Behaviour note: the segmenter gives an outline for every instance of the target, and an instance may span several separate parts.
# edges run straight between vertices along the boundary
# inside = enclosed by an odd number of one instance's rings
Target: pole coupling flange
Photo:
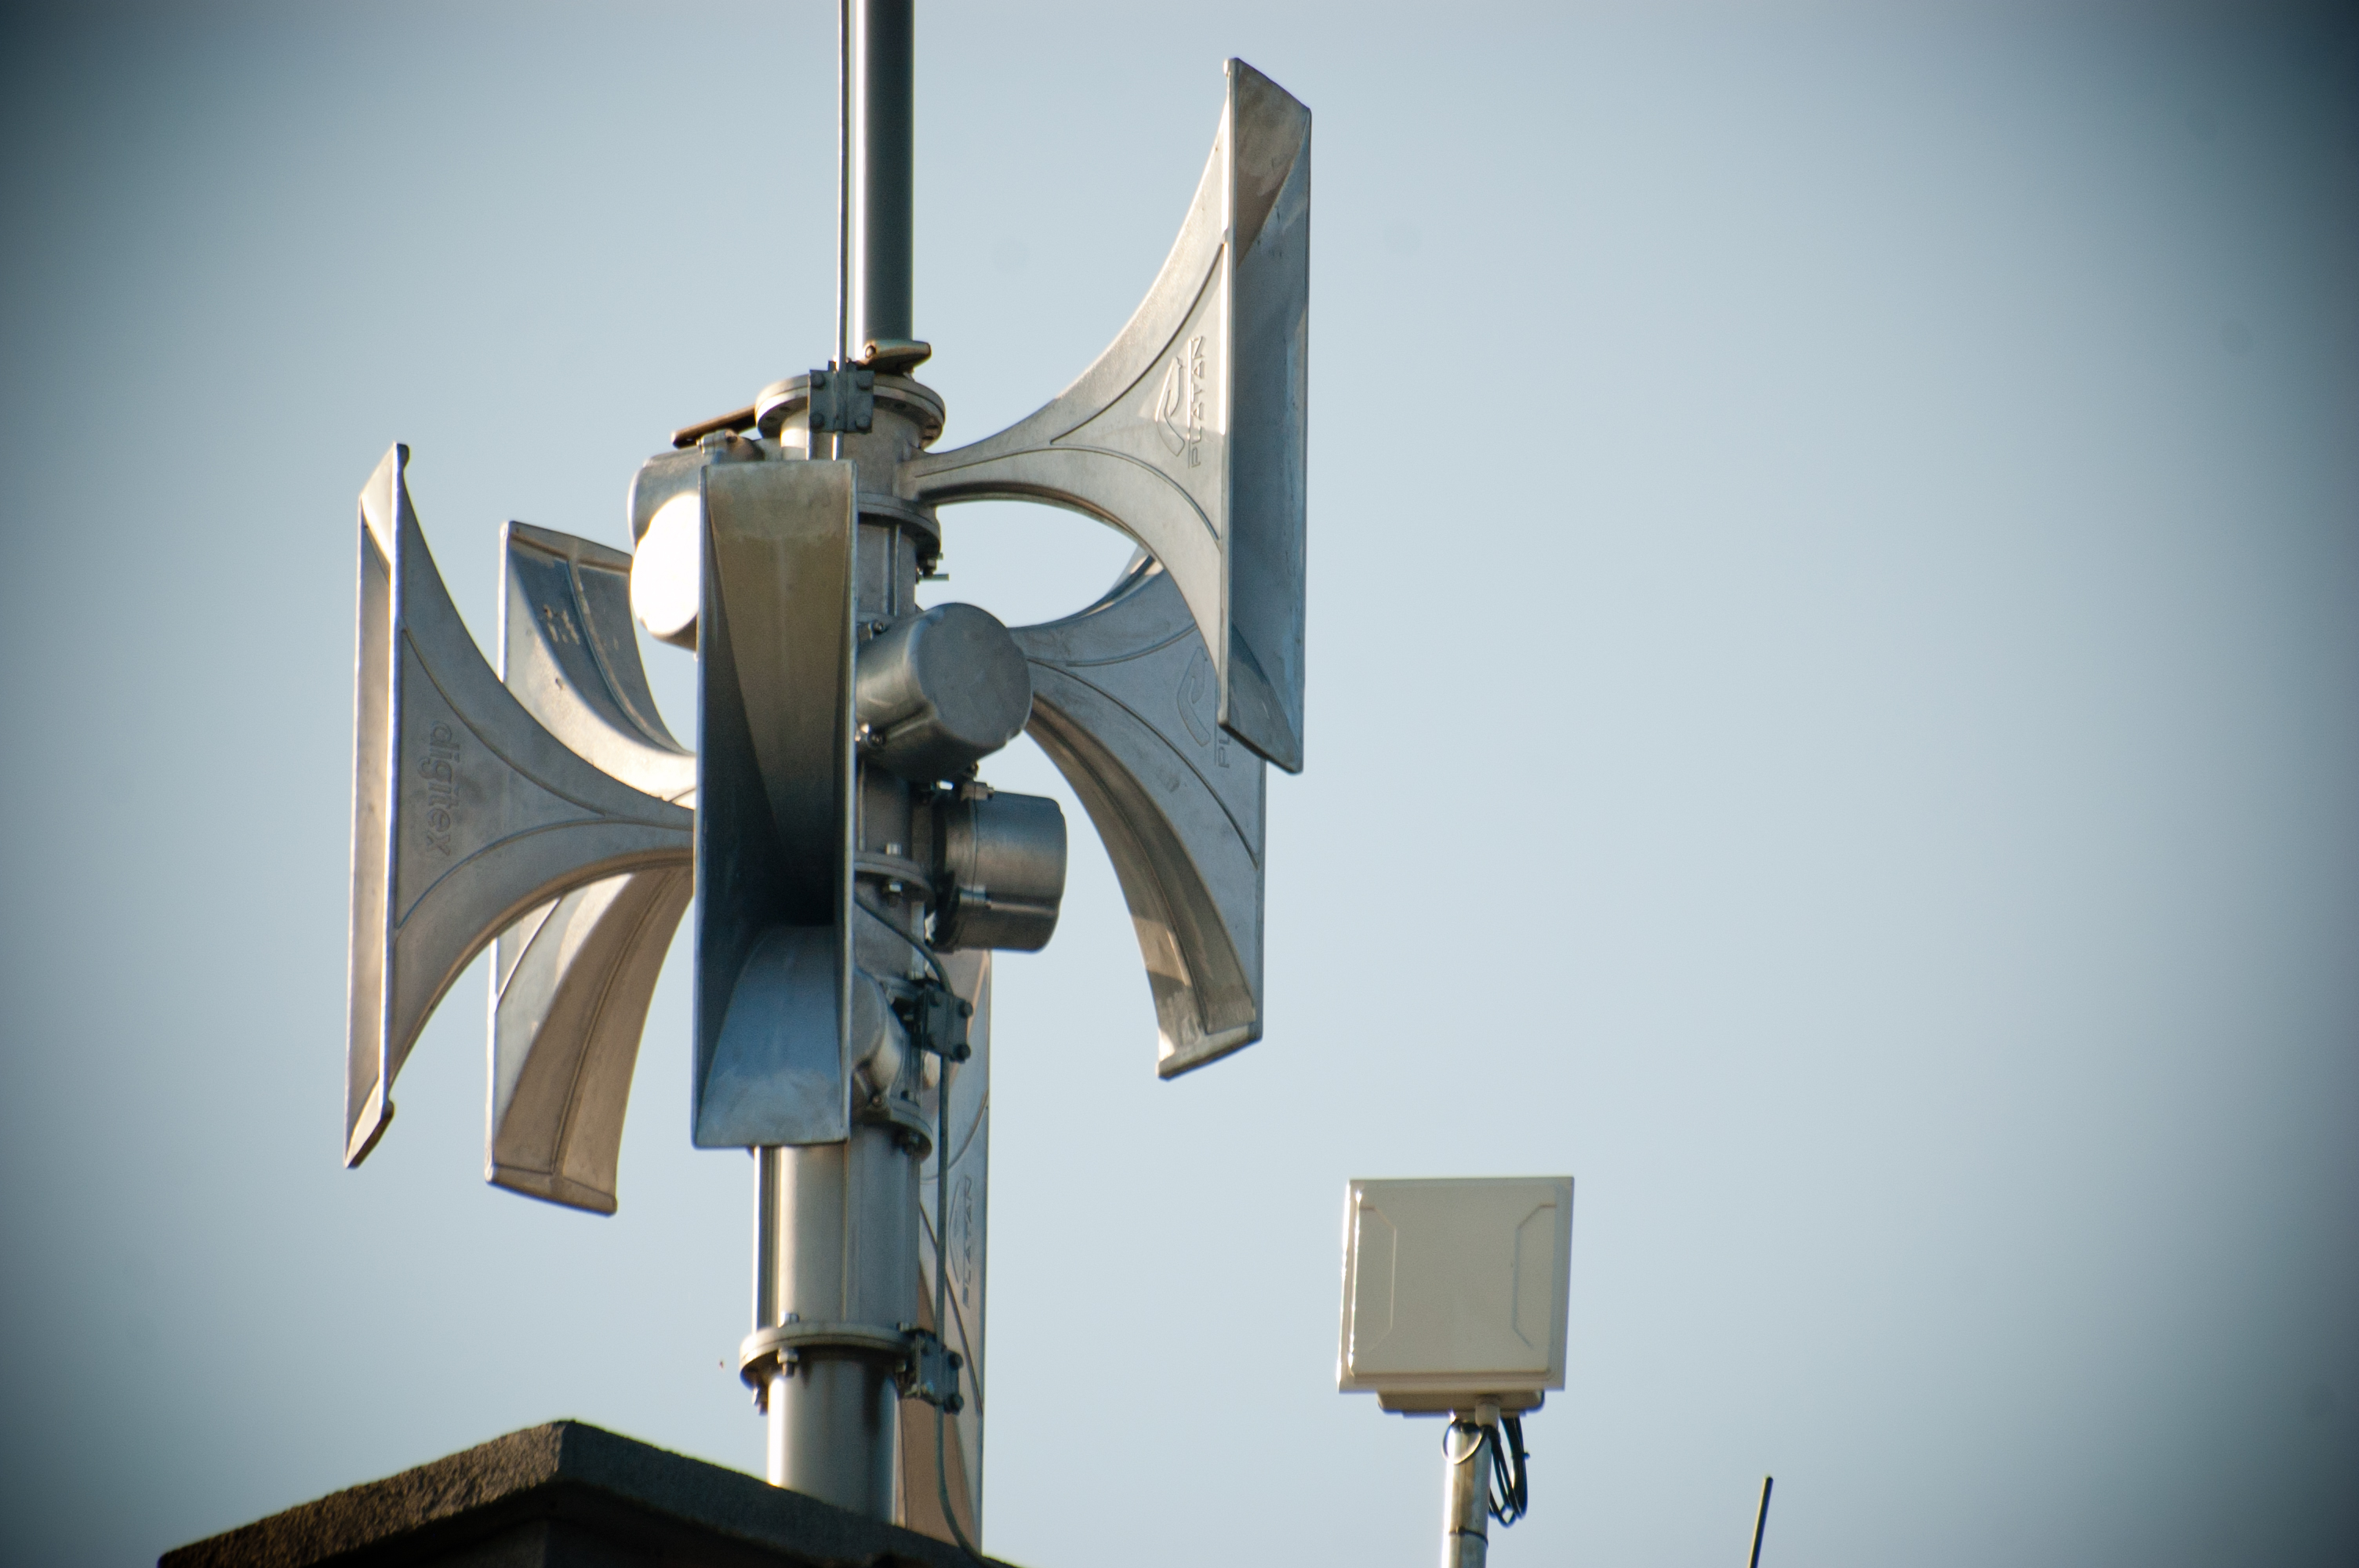
[[[740,1378],[753,1390],[757,1409],[766,1409],[769,1382],[779,1371],[798,1366],[807,1356],[822,1353],[892,1359],[895,1379],[904,1398],[919,1399],[956,1415],[963,1407],[958,1379],[965,1359],[931,1332],[913,1325],[886,1325],[874,1324],[799,1320],[791,1316],[788,1323],[754,1331],[740,1343]]]
[[[807,1354],[827,1351],[906,1360],[912,1352],[911,1333],[900,1327],[875,1324],[802,1320],[790,1316],[787,1323],[753,1331],[740,1344],[740,1378],[751,1387],[762,1390],[778,1368],[796,1365]]]

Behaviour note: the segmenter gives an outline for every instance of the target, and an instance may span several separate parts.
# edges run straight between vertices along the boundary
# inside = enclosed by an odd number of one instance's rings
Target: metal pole
[[[772,1371],[766,1392],[768,1481],[879,1519],[894,1519],[899,1395],[893,1373],[902,1357],[896,1331],[913,1317],[918,1293],[915,1227],[918,1198],[914,1152],[889,1129],[861,1124],[845,1143],[759,1151],[760,1261],[768,1273],[766,1305],[776,1325],[807,1326],[816,1336]]]
[[[838,0],[837,150],[838,154],[836,289],[833,356],[829,368],[839,369],[849,363],[852,129],[852,12],[853,0]]]
[[[851,0],[853,16],[852,40],[852,287],[850,352],[864,362],[912,341],[913,123],[913,0]]]
[[[922,1130],[861,1112],[845,1142],[758,1151],[756,1331],[778,1330],[765,1379],[767,1480],[871,1518],[897,1522],[901,1372],[919,1313],[919,1164],[930,1142]],[[839,10],[839,268],[837,368],[865,359],[904,367],[910,317],[912,0],[843,0]],[[858,533],[857,616],[862,622],[888,621],[913,609],[919,547],[895,523],[864,514]],[[881,396],[874,430],[830,435],[829,454],[860,466],[859,491],[890,492],[890,470],[918,449],[911,418]],[[910,786],[862,762],[856,779],[861,849],[897,857],[912,842]],[[853,963],[863,974],[890,977],[908,971],[912,957],[887,920],[860,920],[853,926]],[[916,890],[906,920],[923,926]]]
[[[1486,1561],[1489,1489],[1489,1446],[1494,1428],[1454,1417],[1445,1435],[1445,1500],[1441,1568],[1484,1568]]]
[[[1760,1555],[1775,1477],[1765,1476],[1749,1558],[1749,1568],[1759,1568]]]

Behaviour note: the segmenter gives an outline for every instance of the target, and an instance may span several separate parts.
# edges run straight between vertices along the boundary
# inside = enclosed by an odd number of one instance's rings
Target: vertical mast
[[[849,43],[851,146],[846,178],[850,195],[849,357],[886,369],[915,362],[907,351],[912,343],[913,114],[913,0],[849,0],[853,23]]]
[[[755,1333],[742,1355],[755,1366],[767,1422],[767,1480],[875,1519],[899,1522],[900,1410],[922,1306],[918,1258],[919,1163],[932,1149],[927,1123],[916,1115],[918,1054],[895,1048],[884,1058],[864,1058],[855,1070],[883,1076],[861,1091],[846,1141],[757,1150]],[[842,0],[839,11],[839,262],[835,355],[830,380],[912,366],[925,351],[909,341],[912,0]],[[919,571],[936,547],[886,505],[895,469],[929,439],[924,395],[906,382],[898,393],[875,385],[866,413],[821,415],[813,384],[805,435],[780,423],[775,432],[807,453],[852,464],[857,508],[853,615],[861,641],[912,611]],[[838,1003],[856,1015],[862,995],[884,1004],[879,982],[897,993],[918,979],[928,897],[915,863],[929,787],[919,790],[864,756],[854,766],[856,910],[865,912],[849,933],[852,989]],[[864,1044],[884,1024],[880,1015],[862,1031]]]

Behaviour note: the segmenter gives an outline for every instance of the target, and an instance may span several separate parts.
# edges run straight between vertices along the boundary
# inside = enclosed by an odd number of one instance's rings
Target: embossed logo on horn
[[[1147,419],[1156,425],[1167,449],[1175,458],[1184,451],[1189,441],[1182,422],[1186,402],[1181,363],[1176,357],[1169,365],[1158,396],[1146,412]]]
[[[1155,424],[1167,450],[1174,457],[1183,457],[1190,468],[1201,464],[1206,372],[1203,335],[1192,335],[1183,351],[1173,356],[1156,398],[1144,412],[1149,422]]]

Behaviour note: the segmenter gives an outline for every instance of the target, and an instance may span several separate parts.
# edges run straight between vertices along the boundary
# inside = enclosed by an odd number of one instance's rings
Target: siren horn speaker
[[[1261,1037],[1266,767],[1260,758],[1232,741],[1216,721],[1213,676],[1206,646],[1169,571],[1142,556],[1099,602],[1064,620],[1015,630],[1032,666],[1034,698],[1028,731],[1071,782],[1104,842],[1133,918],[1158,1019],[1158,1073],[1167,1079],[1216,1059]]]
[[[697,887],[693,1142],[700,1147],[818,1144],[851,1136],[849,1052],[854,785],[853,717],[854,464],[821,460],[713,464],[701,470],[705,525],[700,621],[695,875]]]
[[[565,747],[510,694],[483,657],[456,611],[429,555],[406,488],[407,449],[395,447],[362,492],[360,506],[355,721],[355,784],[348,998],[346,1164],[362,1162],[391,1118],[390,1086],[431,1011],[466,964],[503,929],[573,889],[626,872],[679,868],[690,846],[691,812],[614,778]]]
[[[1303,767],[1307,346],[1310,113],[1250,66],[1230,59],[1223,114],[1209,162],[1172,252],[1137,311],[1101,358],[1054,401],[1008,429],[967,447],[913,458],[902,471],[920,503],[995,498],[1040,501],[1088,513],[1125,531],[1166,568],[1201,633],[1209,660],[1215,722],[1288,773]]]
[[[655,984],[692,888],[686,854],[677,865],[603,879],[536,908],[494,940],[485,1177],[498,1186],[571,1206],[611,1214],[616,1206],[616,1164],[632,1076]],[[502,537],[506,582],[501,614],[501,676],[508,689],[553,736],[614,777],[677,805],[693,803],[696,762],[662,724],[641,663],[631,618],[628,555],[569,535],[511,522]]]

